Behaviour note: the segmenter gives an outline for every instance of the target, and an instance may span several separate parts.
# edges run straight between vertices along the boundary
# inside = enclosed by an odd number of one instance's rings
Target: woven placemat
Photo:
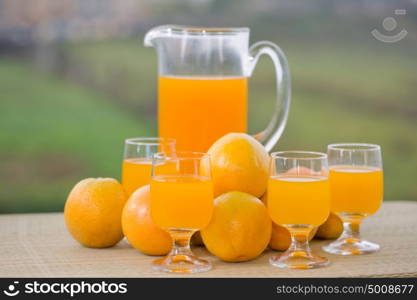
[[[154,258],[142,254],[134,249],[124,240],[114,247],[105,249],[91,249],[82,247],[70,237],[66,230],[62,213],[53,214],[28,214],[0,215],[0,277],[159,277],[180,276],[156,272],[150,268],[150,263]],[[417,271],[417,203],[402,201],[384,203],[380,211],[366,220],[363,225],[363,236],[381,245],[381,251],[371,255],[344,257],[324,253],[320,247],[329,241],[312,241],[312,247],[316,252],[329,258],[332,262],[329,267],[311,270],[287,270],[275,268],[268,264],[268,259],[274,252],[269,250],[253,261],[242,263],[226,263],[209,254],[203,247],[195,247],[195,253],[211,261],[214,267],[211,271],[197,274],[185,275],[185,277],[410,277],[417,277]]]

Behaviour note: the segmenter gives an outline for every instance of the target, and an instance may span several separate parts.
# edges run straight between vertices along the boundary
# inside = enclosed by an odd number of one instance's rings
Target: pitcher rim
[[[197,35],[195,36],[204,35],[234,35],[242,33],[247,33],[251,30],[247,27],[205,27],[197,26],[179,25],[174,24],[170,25],[164,25],[156,27],[149,31],[155,30],[155,29],[165,33],[169,33],[177,35]]]

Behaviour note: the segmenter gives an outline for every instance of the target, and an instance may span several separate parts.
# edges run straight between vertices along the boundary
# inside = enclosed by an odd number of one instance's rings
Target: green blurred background
[[[171,23],[200,26],[247,26],[251,28],[251,42],[265,39],[277,43],[287,55],[291,68],[293,87],[292,105],[286,129],[276,148],[325,151],[327,144],[333,142],[366,142],[382,144],[385,176],[385,200],[417,200],[417,1],[328,0],[264,0],[258,1],[186,0],[30,0],[0,0],[0,213],[50,211],[62,211],[67,194],[75,183],[85,177],[119,177],[124,138],[156,135],[156,56],[153,49],[142,47],[143,34],[153,26]],[[270,118],[274,100],[274,71],[269,59],[263,58],[259,64],[250,83],[250,132],[254,133],[262,129]],[[375,29],[385,35],[394,36],[404,29],[408,32],[404,39],[394,43],[381,42],[370,33]],[[396,14],[396,9],[403,9],[405,14]]]

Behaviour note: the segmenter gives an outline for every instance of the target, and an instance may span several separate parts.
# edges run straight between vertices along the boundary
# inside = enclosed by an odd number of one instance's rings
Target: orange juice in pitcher
[[[159,132],[159,136],[164,137],[174,137],[177,141],[177,148],[188,151],[207,151],[211,144],[220,137],[230,132],[247,132],[247,78],[243,77],[215,78],[171,77],[160,77],[159,79],[159,111],[158,116]]]
[[[155,47],[158,55],[158,129],[160,137],[173,138],[177,140],[177,151],[206,151],[217,139],[231,132],[247,132],[247,78],[251,76],[259,57],[264,54],[271,57],[277,72],[277,100],[275,113],[265,130],[255,135],[265,146],[269,151],[276,144],[284,129],[288,115],[290,99],[290,78],[288,66],[286,59],[279,47],[270,42],[259,42],[249,47],[249,28],[200,28],[170,25],[166,25],[151,29],[145,36],[145,45]]]

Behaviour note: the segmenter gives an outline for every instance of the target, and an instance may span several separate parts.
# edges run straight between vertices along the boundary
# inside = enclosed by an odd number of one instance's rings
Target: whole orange
[[[326,239],[335,239],[339,237],[342,233],[344,228],[343,227],[343,223],[339,216],[334,213],[330,212],[329,216],[325,223],[323,223],[320,227],[319,225],[318,231],[316,235],[317,238]]]
[[[234,191],[246,192],[256,197],[262,196],[266,190],[269,168],[269,155],[264,147],[255,139],[249,135],[242,133],[229,133],[219,139],[212,145],[208,151],[211,157],[211,171],[213,182],[215,197],[227,192]],[[207,164],[203,164],[201,170],[202,174],[206,175],[210,173],[210,169]]]
[[[214,204],[214,209],[211,221],[207,227],[201,230],[201,235],[204,243],[208,251],[225,261],[232,262],[248,261],[257,257],[264,251],[270,241],[271,231],[271,222],[265,206],[259,199],[249,194],[235,191],[226,193],[216,198]]]
[[[146,185],[136,190],[132,195],[131,195],[124,208],[122,214],[122,226],[123,232],[131,245],[135,248],[148,255],[165,255],[171,250],[172,244],[172,240],[169,234],[154,224],[150,214],[150,185]]]
[[[68,230],[75,240],[87,247],[92,247],[99,248],[112,246],[119,242],[123,236],[121,225],[121,215],[123,207],[126,201],[126,196],[123,188],[119,182],[112,178],[89,178],[81,181],[74,186],[69,195],[65,204],[64,213],[65,222]]]

